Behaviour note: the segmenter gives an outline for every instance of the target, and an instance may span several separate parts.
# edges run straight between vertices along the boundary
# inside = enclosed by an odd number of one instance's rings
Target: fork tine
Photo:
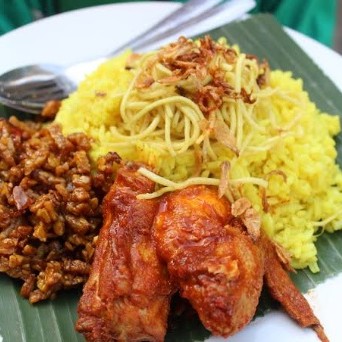
[[[45,104],[48,101],[52,99],[55,100],[60,100],[66,98],[68,95],[60,89],[58,88],[54,88],[56,89],[50,89],[39,93],[39,97],[38,97],[33,100],[36,100],[36,103],[41,103]],[[32,101],[32,98],[29,97],[21,99],[24,101]]]
[[[51,79],[49,80],[45,80],[37,81],[31,82],[33,81],[27,82],[18,83],[12,82],[8,83],[0,82],[0,87],[1,91],[8,93],[8,92],[17,91],[26,91],[27,88],[38,87],[44,87],[49,85],[55,82]]]
[[[6,94],[9,99],[13,101],[32,100],[38,103],[45,102],[47,99],[55,97],[59,99],[59,98],[63,98],[67,97],[68,94],[61,88],[58,85],[52,84],[50,86],[46,87],[41,87],[38,89],[33,88],[29,89],[26,91],[18,91],[10,94]]]
[[[31,97],[36,97],[42,92],[47,89],[51,89],[56,87],[56,85],[52,83],[48,84],[43,84],[45,85],[39,84],[38,86],[30,85],[22,86],[24,87],[15,88],[5,92],[6,96],[12,100],[20,100],[24,98]]]
[[[42,80],[30,81],[22,82],[21,84],[17,85],[13,83],[10,83],[6,84],[2,82],[0,82],[0,87],[1,91],[9,92],[18,90],[23,91],[25,91],[30,88],[35,88],[37,89],[46,87],[52,84],[56,84],[61,86],[65,86],[69,88],[72,88],[76,86],[69,81],[69,80],[62,76],[51,78],[48,80]]]
[[[40,114],[43,108],[43,105],[41,104],[32,104],[32,102],[26,103],[28,102],[15,101],[11,101],[5,98],[0,98],[1,102],[6,106],[13,108],[20,111],[35,114]]]
[[[9,99],[14,101],[18,101],[32,99],[39,102],[46,101],[46,96],[50,95],[52,96],[56,96],[58,99],[67,97],[74,89],[74,88],[70,83],[66,82],[61,78],[56,78],[55,80],[47,82],[26,83],[18,87],[8,87],[4,89],[1,88],[1,92]]]

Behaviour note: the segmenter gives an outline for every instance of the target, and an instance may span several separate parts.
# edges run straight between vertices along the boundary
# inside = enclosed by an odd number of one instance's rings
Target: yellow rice
[[[262,215],[262,228],[292,255],[292,267],[299,268],[309,267],[315,273],[318,269],[315,242],[322,229],[331,232],[342,228],[342,173],[335,161],[337,154],[333,137],[340,132],[339,117],[321,113],[303,89],[302,80],[293,78],[291,72],[271,71],[270,90],[275,94],[268,97],[272,104],[273,126],[279,127],[279,135],[283,134],[282,138],[271,143],[271,125],[268,119],[264,118],[257,123],[265,129],[253,138],[260,142],[259,149],[247,151],[233,163],[230,178],[254,177],[267,180],[268,184],[266,192],[269,210],[264,210],[260,188],[252,184],[245,184],[242,189],[243,195],[250,199],[254,207]],[[91,155],[94,160],[99,156],[113,150],[119,153],[124,159],[137,160],[156,166],[160,175],[174,181],[182,181],[190,176],[195,163],[194,155],[188,151],[177,156],[173,156],[152,144],[145,143],[144,139],[132,141],[128,144],[121,143],[113,137],[114,128],[120,124],[120,105],[124,94],[134,78],[134,72],[125,69],[126,60],[129,53],[125,53],[101,66],[82,83],[77,91],[64,101],[55,121],[62,124],[64,133],[68,134],[77,131],[83,131],[93,139]],[[264,112],[270,109],[261,100],[256,109],[262,118]],[[264,142],[273,146],[264,149],[260,148]]]

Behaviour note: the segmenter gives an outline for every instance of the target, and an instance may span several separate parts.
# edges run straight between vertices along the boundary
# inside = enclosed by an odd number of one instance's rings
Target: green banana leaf
[[[321,110],[338,115],[342,115],[342,95],[335,86],[322,72],[316,65],[284,31],[280,25],[269,15],[256,15],[244,21],[229,24],[209,33],[215,38],[226,37],[230,43],[238,43],[243,51],[268,60],[272,68],[278,68],[292,71],[294,76],[304,79],[304,87],[309,93],[311,98]],[[83,337],[75,332],[74,323],[77,317],[76,310],[81,291],[77,289],[59,294],[55,300],[47,301],[35,305],[31,305],[19,295],[20,282],[12,279],[2,274],[0,278],[0,334],[4,341],[31,342],[84,341]],[[314,274],[307,270],[300,271],[293,275],[293,280],[302,291],[306,291],[328,278],[342,272],[342,231],[330,235],[326,233],[320,236],[317,242],[320,269],[320,273]],[[165,341],[189,342],[194,341],[200,341],[210,336],[209,332],[201,325],[195,313],[187,310],[185,313],[173,316],[169,323],[169,331]],[[259,315],[276,306],[266,293],[261,298],[257,315]],[[342,167],[342,133],[336,138],[338,153],[338,162]],[[0,116],[8,116],[8,111],[0,107]],[[179,299],[175,299],[173,305],[179,305]]]

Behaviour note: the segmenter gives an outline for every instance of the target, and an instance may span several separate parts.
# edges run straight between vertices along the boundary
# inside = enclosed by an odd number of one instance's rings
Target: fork
[[[201,21],[206,20],[224,11],[239,7],[236,17],[240,16],[254,7],[255,3],[253,0],[189,0],[189,1],[143,33],[116,49],[106,57],[91,61],[75,64],[67,67],[45,64],[41,64],[25,66],[14,69],[5,73],[0,76],[0,103],[23,112],[35,114],[39,114],[47,102],[51,100],[60,100],[65,98],[77,88],[77,84],[81,81],[85,74],[93,70],[100,64],[106,60],[116,55],[128,47],[136,51],[150,45],[164,40],[192,26]]]

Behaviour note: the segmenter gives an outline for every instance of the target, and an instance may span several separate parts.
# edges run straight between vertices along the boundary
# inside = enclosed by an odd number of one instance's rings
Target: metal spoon
[[[189,1],[145,32],[137,37],[118,48],[106,57],[93,61],[76,64],[68,67],[64,67],[46,64],[23,66],[7,72],[0,76],[0,103],[21,111],[35,114],[39,114],[46,103],[50,100],[58,100],[66,98],[69,94],[75,90],[80,80],[80,75],[84,75],[88,72],[95,69],[98,65],[107,59],[113,57],[121,51],[129,47],[134,50],[140,49],[153,43],[161,41],[197,23],[213,16],[234,6],[241,5],[241,0],[189,0]],[[254,1],[245,0],[249,4],[244,10],[245,13],[254,6]]]

